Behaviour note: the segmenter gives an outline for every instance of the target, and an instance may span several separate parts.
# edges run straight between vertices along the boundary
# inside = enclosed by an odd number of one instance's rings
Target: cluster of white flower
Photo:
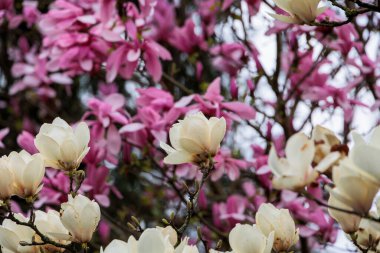
[[[350,234],[353,239],[364,248],[378,252],[380,249],[379,239],[380,241],[380,223],[369,219],[379,220],[379,201],[377,205],[377,211],[369,212],[372,206],[376,195],[380,188],[380,172],[379,167],[380,157],[377,156],[380,154],[380,125],[374,129],[368,143],[358,134],[354,132],[352,135],[354,140],[354,145],[351,150],[348,157],[342,160],[333,170],[333,179],[335,186],[330,192],[329,205],[341,209],[350,211],[356,214],[351,214],[337,210],[329,207],[329,212],[340,224],[345,232]]]
[[[60,118],[56,118],[52,124],[44,124],[35,140],[35,145],[40,153],[31,155],[23,149],[20,153],[14,152],[0,158],[0,199],[3,205],[7,206],[9,214],[0,227],[0,243],[3,252],[53,252],[64,250],[52,244],[68,245],[72,242],[85,243],[90,241],[100,219],[100,209],[98,204],[81,195],[69,194],[67,202],[62,204],[60,213],[52,210],[46,212],[33,210],[28,219],[21,214],[14,214],[9,203],[10,198],[15,195],[25,199],[31,206],[43,186],[41,182],[45,173],[45,166],[66,171],[73,171],[77,169],[89,149],[88,144],[90,139],[89,128],[84,122],[78,124],[75,130]],[[45,238],[48,238],[50,243],[46,243]]]
[[[64,245],[70,244],[71,242],[86,243],[90,241],[94,232],[96,229],[100,219],[100,209],[98,204],[84,196],[78,194],[74,199],[69,194],[69,201],[61,205],[61,213],[51,210],[47,212],[37,210],[35,213],[34,223],[38,230],[40,232],[54,242]],[[37,245],[44,242],[37,232],[30,227],[18,223],[18,221],[22,223],[29,223],[31,219],[19,214],[14,214],[15,221],[11,219],[5,219],[0,227],[0,244],[3,248],[3,252],[12,252],[16,253],[21,252],[25,253],[46,252],[54,252],[64,250],[48,243],[41,245]],[[21,243],[26,243],[31,246],[21,245]]]
[[[273,250],[276,252],[290,252],[292,247],[299,241],[299,231],[296,229],[295,224],[287,209],[277,209],[271,204],[262,204],[256,214],[256,225],[245,225],[237,224],[233,230],[229,233],[229,242],[233,253],[269,253]],[[210,253],[217,253],[221,251],[211,250]]]
[[[287,141],[285,150],[286,158],[279,158],[277,155],[274,147],[272,147],[269,156],[268,164],[271,169],[274,176],[273,181],[273,186],[277,189],[302,190],[308,185],[316,180],[320,173],[326,172],[328,170],[346,155],[344,150],[331,151],[333,147],[338,147],[340,143],[339,139],[329,130],[320,126],[318,126],[314,129],[311,140],[304,133],[298,133],[294,135]]]
[[[229,235],[229,242],[233,253],[270,253],[272,249],[278,252],[287,252],[297,243],[299,238],[298,231],[295,227],[295,223],[290,215],[288,210],[275,208],[272,204],[262,204],[256,215],[256,225],[240,224],[236,225]],[[187,237],[180,241],[176,248],[178,237],[176,232],[171,226],[163,228],[159,227],[155,228],[147,229],[143,232],[138,241],[132,236],[125,242],[118,240],[113,241],[101,252],[108,253],[117,253],[121,252],[136,253],[146,253],[150,252],[161,253],[199,253],[198,249],[194,246],[187,245],[189,240]],[[222,251],[210,250],[210,253],[219,253]]]
[[[311,183],[316,181],[321,173],[327,174],[332,172],[333,187],[325,186],[329,189],[330,196],[327,204],[329,213],[341,226],[344,231],[349,234],[352,239],[365,249],[380,250],[380,223],[373,220],[379,220],[378,212],[369,212],[374,203],[374,199],[380,188],[380,172],[379,168],[380,160],[380,126],[375,129],[368,143],[357,133],[353,132],[354,145],[350,152],[346,146],[340,144],[339,139],[328,129],[318,126],[314,130],[312,138],[308,139],[303,133],[298,133],[292,136],[287,142],[285,152],[287,158],[278,158],[275,149],[271,150],[268,163],[274,175],[272,182],[275,188],[302,191]]]

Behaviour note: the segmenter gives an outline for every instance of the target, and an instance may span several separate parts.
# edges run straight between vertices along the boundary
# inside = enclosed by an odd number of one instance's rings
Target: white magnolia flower
[[[178,238],[177,232],[176,232],[172,226],[161,227],[157,226],[156,229],[160,231],[164,237],[168,236],[169,241],[172,245],[176,245]]]
[[[274,0],[275,4],[280,8],[289,14],[289,16],[282,15],[276,14],[271,13],[270,15],[274,18],[286,23],[301,24],[307,24],[313,22],[316,18],[318,16],[323,13],[326,7],[318,7],[321,0]]]
[[[213,157],[217,152],[219,148],[226,131],[226,122],[224,118],[219,118],[213,117],[208,120],[200,111],[198,113],[186,116],[184,120],[180,120],[179,123],[174,124],[170,130],[169,135],[172,147],[162,142],[159,145],[166,151],[168,155],[164,160],[165,163],[170,164],[194,163],[198,164],[206,161],[209,157]]]
[[[119,240],[113,240],[103,251],[102,247],[100,251],[102,253],[115,253],[124,252],[131,253],[135,253],[136,251],[131,248],[129,244],[123,241]]]
[[[40,252],[39,248],[35,246],[21,246],[20,243],[22,241],[27,243],[31,243],[35,233],[31,228],[24,226],[18,225],[14,222],[8,219],[5,219],[0,227],[0,245],[3,249],[3,252],[12,253],[36,253]],[[29,221],[23,216],[19,214],[15,214],[15,217],[19,220],[23,222]]]
[[[94,232],[96,229],[100,220],[101,213],[99,205],[95,202],[82,195],[78,195],[73,198],[70,194],[69,197],[68,202],[61,204],[61,219],[62,223],[66,229],[70,232],[73,241],[84,243],[86,243],[90,241]]]
[[[9,156],[9,167],[12,169],[14,177],[14,181],[13,181],[15,193],[19,196],[24,198],[33,196],[39,192],[42,186],[41,183],[45,173],[45,168],[43,159],[41,155],[39,154],[30,155],[29,153],[24,150],[20,152],[11,152]]]
[[[44,123],[35,139],[35,144],[40,153],[43,155],[47,166],[58,169],[69,171],[77,169],[85,156],[89,150],[88,144],[90,139],[90,134],[89,129],[86,123],[82,122],[76,126],[75,130],[66,122],[60,118],[56,118],[51,124]]]
[[[328,206],[335,207],[333,208],[328,208],[328,211],[331,216],[340,224],[344,232],[349,233],[350,233],[354,232],[358,230],[361,219],[358,215],[350,214],[346,212],[335,209],[333,209],[336,208],[349,211],[355,211],[351,207],[340,201],[333,196],[335,195],[330,195],[328,202]]]
[[[368,219],[363,218],[360,223],[358,231],[355,234],[356,238],[356,242],[364,248],[377,248],[375,247],[379,244],[380,238],[380,223],[378,222],[372,221]]]
[[[54,240],[58,243],[65,244],[69,243],[67,240],[70,238],[68,230],[64,226],[61,221],[59,212],[50,209],[47,213],[39,210],[35,211],[35,224],[39,230],[45,235]],[[58,248],[51,245],[47,245],[42,247],[45,251],[50,252],[54,252],[63,251],[63,249]],[[40,237],[35,240],[39,241]]]
[[[14,175],[12,170],[9,165],[9,158],[6,156],[2,156],[0,159],[0,200],[6,200],[10,198],[15,193],[14,184]]]
[[[319,125],[317,125],[313,130],[312,137],[313,142],[314,140],[315,148],[315,152],[313,162],[317,166],[314,168],[318,171],[323,172],[329,169],[334,165],[342,158],[346,156],[345,150],[339,151],[332,151],[332,149],[341,145],[340,141],[336,135],[330,130]]]
[[[336,187],[330,190],[330,195],[341,202],[350,207],[355,211],[363,215],[367,214],[373,202],[375,196],[379,189],[379,185],[377,183],[370,174],[360,168],[353,163],[349,158],[345,158],[338,164],[340,165],[333,168],[333,180]]]
[[[355,164],[360,168],[365,171],[372,176],[375,181],[380,185],[380,171],[379,167],[380,163],[380,126],[377,126],[374,130],[372,134],[368,143],[364,141],[363,137],[358,134],[354,132],[352,135],[355,143],[353,147],[350,151],[350,157]]]
[[[147,229],[143,232],[138,241],[137,247],[138,253],[148,252],[167,253],[173,253],[174,251],[174,247],[171,243],[168,235],[165,236],[160,230],[156,229],[152,228],[154,229]]]
[[[229,240],[231,248],[233,253],[270,253],[272,250],[274,236],[274,232],[270,233],[268,237],[267,237],[258,229],[256,225],[252,225],[244,224],[246,225],[237,224],[231,231],[229,236]]]
[[[318,172],[313,169],[311,165],[314,157],[315,149],[314,143],[304,133],[297,133],[289,138],[286,144],[285,153],[287,158],[280,158],[278,157],[274,147],[271,148],[268,160],[268,164],[274,176],[272,181],[274,188],[279,189],[299,190],[304,188],[307,185],[314,181],[318,176]]]
[[[188,245],[188,238],[185,238],[175,249],[174,247],[177,242],[175,239],[177,235],[173,228],[169,227],[164,228],[159,227],[155,228],[151,228],[144,230],[138,241],[132,236],[129,237],[128,242],[124,242],[119,240],[113,240],[105,249],[101,249],[101,253],[118,253],[122,252],[135,253],[146,253],[150,252],[161,253],[198,253],[197,248]],[[173,233],[174,230],[175,236]]]
[[[273,248],[278,252],[288,252],[292,246],[293,246],[298,242],[299,238],[299,230],[295,228],[295,223],[287,209],[278,209],[271,204],[262,204],[256,214],[256,225],[265,236],[269,236],[274,231],[274,241]]]

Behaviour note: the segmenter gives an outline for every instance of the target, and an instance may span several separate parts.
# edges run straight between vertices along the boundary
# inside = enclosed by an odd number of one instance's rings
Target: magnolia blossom
[[[349,213],[332,208],[328,208],[328,211],[331,216],[340,224],[344,232],[349,233],[350,233],[354,232],[358,230],[361,219],[358,215],[350,214]],[[354,211],[351,207],[340,201],[332,195],[330,195],[328,202],[329,206],[349,211]]]
[[[96,229],[100,220],[101,213],[99,205],[94,201],[89,200],[88,198],[82,195],[77,195],[74,199],[70,194],[68,197],[68,202],[61,204],[61,221],[65,228],[69,231],[73,241],[84,243],[86,243],[90,241],[94,232]]]
[[[358,134],[354,132],[352,135],[354,140],[355,145],[353,147],[350,152],[350,157],[355,164],[363,170],[364,170],[373,177],[373,179],[377,181],[380,186],[380,172],[379,168],[380,160],[380,126],[377,126],[374,130],[370,138],[368,143],[364,141],[364,139]]]
[[[356,241],[356,242],[364,248],[377,248],[377,253],[380,248],[379,242],[380,240],[380,226],[379,222],[372,221],[368,219],[363,218],[360,223],[358,231],[355,233]]]
[[[89,150],[88,144],[90,139],[90,134],[89,129],[86,123],[82,122],[78,124],[75,130],[65,121],[60,118],[56,118],[51,124],[43,124],[35,140],[35,145],[39,151],[44,157],[47,166],[57,169],[60,169],[68,171],[75,170],[79,165]]]
[[[9,156],[8,155],[9,164],[14,176],[13,186],[16,195],[27,198],[28,197],[32,197],[39,192],[42,186],[41,183],[45,173],[45,168],[43,159],[40,154],[31,155],[23,149],[21,152],[11,152]]]
[[[333,152],[333,149],[339,147],[340,141],[336,135],[330,130],[324,127],[318,125],[313,129],[312,138],[313,142],[314,140],[315,148],[315,152],[313,162],[316,166],[316,170],[324,172],[338,162],[337,161],[345,156],[344,150],[341,152],[337,150]]]
[[[13,183],[14,181],[14,176],[12,171],[9,165],[9,160],[7,156],[2,156],[0,159],[0,200],[5,200],[11,197],[14,193]]]
[[[59,212],[54,210],[50,210],[46,213],[39,210],[35,211],[35,224],[39,230],[45,235],[49,236],[49,238],[54,240],[59,243],[64,244],[68,244],[67,238],[69,240],[69,233],[62,223],[61,221]],[[46,245],[42,248],[48,252],[52,252],[63,251],[63,250],[51,245]],[[40,238],[36,238],[36,242],[40,240]]]
[[[144,253],[148,252],[163,253],[199,253],[196,247],[187,245],[188,243],[188,238],[186,238],[175,248],[177,241],[177,235],[175,231],[172,227],[161,228],[160,226],[156,228],[151,228],[144,230],[138,241],[132,236],[129,237],[128,242],[124,242],[119,240],[113,240],[105,249],[101,249],[101,253],[117,253],[121,252],[136,253]]]
[[[238,224],[230,231],[229,237],[229,242],[232,249],[232,252],[237,253],[270,253],[272,249],[274,237],[274,232],[272,232],[266,237],[260,230],[256,225],[252,225],[244,224],[246,225]]]
[[[350,207],[355,211],[363,215],[367,214],[373,202],[373,200],[379,188],[378,182],[371,177],[368,173],[357,166],[348,158],[342,160],[338,166],[334,167],[333,172],[333,179],[335,186],[330,192],[330,196],[332,196],[339,201]]]
[[[301,24],[307,24],[313,22],[316,18],[318,16],[323,13],[326,7],[318,7],[321,0],[274,0],[275,4],[280,8],[289,14],[289,16],[282,15],[270,13],[271,16],[281,21],[286,23]]]
[[[17,253],[36,253],[40,252],[37,246],[20,246],[20,242],[32,243],[32,240],[35,234],[35,232],[30,228],[26,226],[17,225],[16,223],[8,219],[5,219],[0,227],[0,245],[2,248],[3,252],[10,253],[8,252]],[[23,216],[19,214],[15,214],[15,218],[22,222],[27,222],[28,220]]]
[[[279,158],[277,155],[274,147],[271,148],[268,160],[268,164],[274,176],[273,181],[273,186],[277,189],[282,189],[297,190],[301,189],[315,180],[318,176],[318,172],[312,168],[311,164],[314,158],[315,148],[313,141],[307,138],[306,134],[298,133],[289,138],[285,150],[286,158]]]
[[[298,242],[299,238],[299,230],[295,228],[295,223],[290,215],[289,210],[285,209],[278,209],[271,204],[262,204],[256,214],[256,222],[257,226],[264,235],[269,236],[274,230],[274,243],[273,248],[278,252],[288,252],[292,246]]]
[[[219,148],[226,131],[226,122],[224,118],[219,118],[213,117],[208,120],[200,111],[198,113],[186,116],[184,120],[180,120],[179,123],[174,124],[170,130],[169,135],[172,147],[162,142],[159,145],[166,151],[168,155],[164,160],[165,163],[170,164],[194,163],[199,164],[203,163],[216,154]]]
[[[359,227],[357,231],[351,238],[355,238],[357,243],[364,248],[367,248],[376,249],[376,252],[379,252],[380,248],[380,223],[378,222],[363,218],[360,222]],[[380,216],[380,202],[379,199],[376,203],[376,208],[371,210],[370,213],[370,217],[379,220]]]

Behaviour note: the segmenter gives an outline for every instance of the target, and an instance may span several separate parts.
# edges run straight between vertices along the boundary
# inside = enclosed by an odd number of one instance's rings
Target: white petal
[[[229,242],[233,252],[244,253],[263,252],[266,246],[266,238],[255,226],[244,224],[246,225],[237,224],[232,230],[229,235]]]
[[[74,140],[70,139],[67,139],[61,144],[60,149],[61,157],[62,161],[67,162],[72,162],[76,161],[79,155],[77,152],[78,146],[77,148],[76,143]]]
[[[216,153],[220,145],[220,144],[224,137],[226,132],[226,120],[223,118],[221,118],[216,121],[216,122],[212,127],[210,131],[210,151],[214,154]]]
[[[41,154],[49,160],[59,160],[60,158],[60,148],[57,142],[51,138],[47,136],[42,134],[43,135],[38,134],[36,137],[35,141],[35,145]]]
[[[285,151],[287,159],[288,160],[291,167],[295,166],[306,169],[310,167],[311,164],[314,157],[315,151],[315,147],[313,141],[309,139],[308,138],[305,134],[301,133],[297,133],[290,137],[286,145]]]
[[[77,126],[75,130],[75,133],[76,141],[79,145],[80,149],[83,150],[88,146],[90,139],[90,133],[89,128],[85,122],[80,122]]]
[[[203,148],[205,147],[202,146],[197,142],[192,139],[186,138],[179,138],[180,144],[183,150],[189,153],[194,154],[200,154],[204,152],[208,152]]]
[[[168,154],[175,152],[176,150],[172,148],[172,147],[167,144],[163,142],[160,142],[160,147]]]
[[[169,164],[173,164],[173,165],[177,164],[190,163],[192,162],[193,158],[192,154],[188,153],[184,151],[178,151],[168,154],[168,156],[164,158],[164,163]]]

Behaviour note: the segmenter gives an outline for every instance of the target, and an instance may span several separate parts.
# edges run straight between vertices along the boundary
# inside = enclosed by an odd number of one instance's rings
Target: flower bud
[[[67,244],[70,242],[66,241],[70,238],[68,231],[63,225],[61,221],[59,212],[54,210],[50,210],[46,213],[39,210],[35,211],[35,224],[40,232],[56,242],[62,244]],[[52,245],[45,245],[41,247],[47,252],[63,252],[63,249],[58,248]],[[37,235],[35,240],[38,242],[40,239]]]
[[[289,210],[285,209],[278,209],[271,204],[262,204],[256,214],[256,222],[257,226],[264,235],[269,236],[274,230],[274,243],[273,248],[278,252],[288,252],[292,246],[298,242],[299,238],[299,230],[295,228],[295,223],[290,215]]]
[[[219,148],[226,131],[226,122],[224,118],[219,118],[213,117],[208,120],[200,111],[198,113],[186,116],[184,120],[180,120],[179,123],[174,124],[170,130],[169,135],[172,147],[166,144],[161,142],[160,145],[169,155],[164,159],[164,163],[171,164],[194,163],[199,165],[206,162],[211,157],[215,156]]]
[[[229,237],[229,242],[233,252],[244,253],[270,253],[272,249],[274,234],[273,232],[269,234],[268,238],[261,232],[256,225],[252,225],[244,224],[246,225],[238,224],[230,231]]]
[[[32,154],[38,153],[38,151],[34,143],[34,136],[27,131],[22,131],[22,132],[17,138],[17,142],[19,146],[28,152]]]
[[[99,205],[94,201],[89,200],[88,198],[82,195],[78,195],[74,198],[69,194],[68,202],[61,204],[61,219],[62,223],[66,229],[70,232],[73,241],[82,243],[86,243],[90,241],[94,232],[96,229],[100,220],[101,213]]]
[[[48,167],[50,167],[67,171],[71,171],[77,169],[85,156],[89,150],[88,146],[90,138],[90,134],[89,129],[86,123],[82,122],[76,126],[75,130],[60,118],[56,118],[51,124],[43,124],[35,140],[35,145],[44,158]]]
[[[15,194],[23,198],[33,197],[35,195],[40,191],[42,186],[41,183],[45,173],[45,168],[43,159],[41,155],[39,154],[30,155],[29,153],[24,150],[20,152],[11,152],[9,156],[9,165],[13,172],[14,176],[14,184]]]
[[[313,22],[316,18],[318,16],[327,8],[323,7],[318,7],[320,0],[274,0],[275,4],[280,8],[289,14],[289,16],[269,13],[272,17],[286,23],[301,24],[307,24]]]

